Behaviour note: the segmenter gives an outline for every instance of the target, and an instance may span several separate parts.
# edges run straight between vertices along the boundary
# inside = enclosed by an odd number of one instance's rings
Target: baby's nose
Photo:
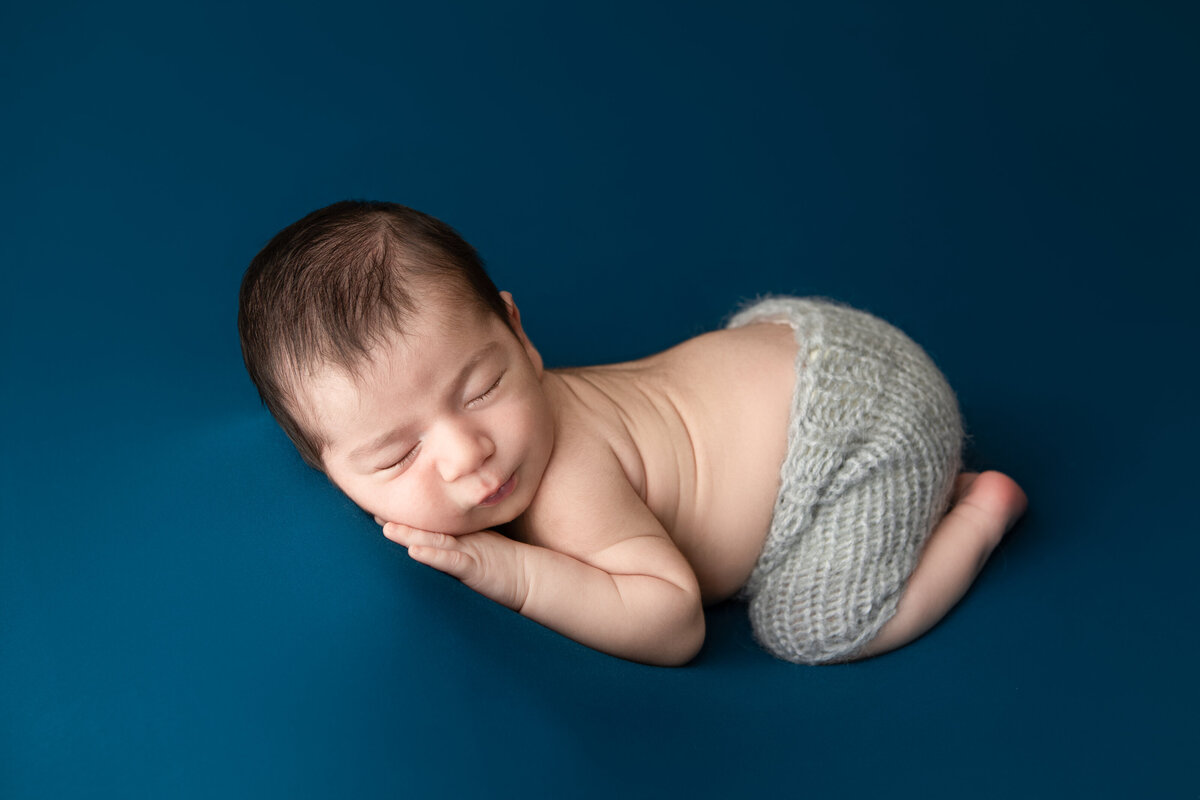
[[[451,482],[472,473],[482,466],[495,451],[495,446],[491,439],[480,432],[463,430],[455,430],[445,438],[443,451],[438,462],[438,469],[444,481]]]

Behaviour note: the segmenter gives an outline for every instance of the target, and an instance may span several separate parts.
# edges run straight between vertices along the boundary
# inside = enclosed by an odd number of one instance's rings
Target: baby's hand
[[[389,539],[407,548],[410,556],[415,560],[453,576],[477,592],[516,611],[520,611],[525,601],[528,586],[522,545],[490,530],[456,536],[422,530],[392,522],[383,523],[383,533]]]

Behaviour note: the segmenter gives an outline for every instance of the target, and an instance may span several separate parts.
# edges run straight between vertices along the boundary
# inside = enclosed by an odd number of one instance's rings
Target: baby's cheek
[[[366,498],[363,507],[385,523],[392,522],[403,524],[409,524],[407,510],[407,505],[395,492],[391,487],[379,487]]]

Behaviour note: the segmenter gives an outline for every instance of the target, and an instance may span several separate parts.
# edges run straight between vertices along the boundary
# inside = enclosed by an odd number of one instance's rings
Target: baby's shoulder
[[[536,493],[528,508],[511,526],[513,535],[523,541],[569,554],[582,559],[630,536],[662,533],[662,529],[631,481],[625,465],[606,439],[585,427],[575,427],[556,440],[554,452],[544,472]]]

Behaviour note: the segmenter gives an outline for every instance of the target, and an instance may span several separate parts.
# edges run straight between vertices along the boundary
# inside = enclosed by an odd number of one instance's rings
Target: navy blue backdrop
[[[713,796],[846,794],[1196,796],[1197,719],[1195,385],[1200,29],[1192,4],[1044,2],[898,4],[853,0],[843,3],[83,3],[6,3],[0,13],[0,269],[2,273],[0,548],[0,797],[108,797]],[[831,296],[887,317],[928,348],[958,391],[970,433],[969,465],[1007,470],[1027,488],[1032,508],[956,612],[917,644],[874,661],[811,669],[775,661],[756,647],[737,604],[711,609],[707,646],[691,666],[668,671],[624,662],[573,644],[414,563],[292,451],[245,379],[235,334],[236,292],[245,264],[276,230],[314,208],[348,196],[396,200],[444,218],[479,248],[551,366],[635,358],[716,326],[741,301],[767,291]]]

